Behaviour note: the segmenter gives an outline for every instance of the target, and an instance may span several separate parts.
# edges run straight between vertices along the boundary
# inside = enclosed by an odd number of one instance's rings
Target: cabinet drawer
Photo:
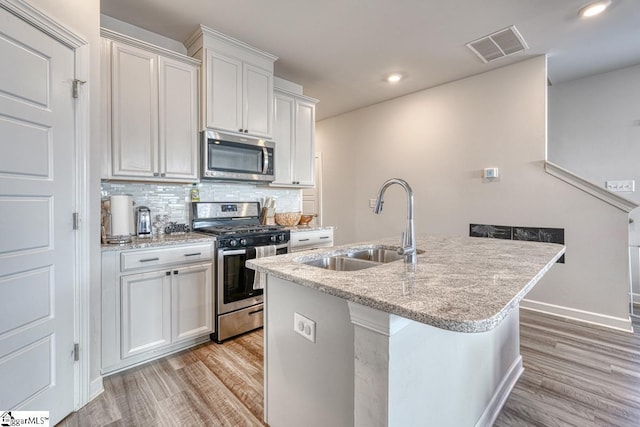
[[[135,250],[121,253],[121,262],[120,264],[122,272],[143,269],[151,267],[159,267],[174,264],[188,263],[203,260],[208,260],[212,259],[213,251],[212,244],[208,243],[206,244],[163,248],[144,250]]]
[[[293,251],[321,247],[333,246],[333,229],[328,230],[320,230],[297,232],[291,233],[290,242],[290,246]]]

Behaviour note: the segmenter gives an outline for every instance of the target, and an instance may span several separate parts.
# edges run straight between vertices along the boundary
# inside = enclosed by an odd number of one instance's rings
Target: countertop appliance
[[[151,218],[151,212],[149,208],[145,206],[140,206],[136,208],[136,217],[135,221],[136,225],[136,233],[138,237],[151,237],[152,233]]]
[[[214,281],[216,298],[215,314],[216,322],[216,341],[220,342],[237,335],[263,326],[263,291],[260,287],[260,276],[256,277],[256,272],[245,267],[245,260],[271,254],[275,255],[287,253],[290,231],[284,227],[275,225],[261,225],[259,221],[260,209],[260,202],[192,202],[192,231],[211,234],[217,236],[216,241],[215,259],[217,270]]]
[[[208,179],[257,182],[270,182],[274,180],[274,158],[275,142],[244,136],[239,136],[231,134],[226,134],[210,130],[206,130],[201,133],[202,145],[202,152],[201,179]]]
[[[102,226],[103,242],[111,244],[119,244],[131,242],[134,231],[133,206],[133,198],[129,195],[111,195],[108,199],[103,201],[102,218]]]

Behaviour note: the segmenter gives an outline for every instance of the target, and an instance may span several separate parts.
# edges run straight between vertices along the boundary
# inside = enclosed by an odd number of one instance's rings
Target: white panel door
[[[315,153],[314,144],[315,122],[315,106],[311,103],[300,101],[296,101],[296,119],[294,156],[294,181],[298,184],[312,186],[314,185],[314,161]]]
[[[275,94],[275,115],[274,140],[276,144],[275,153],[275,177],[274,184],[293,184],[292,151],[292,147],[294,135],[294,117],[295,107],[293,98],[285,95]]]
[[[212,279],[212,263],[181,268],[173,271],[172,280],[172,341],[176,342],[182,340],[199,337],[212,331],[213,320]]]
[[[198,180],[198,132],[197,127],[198,113],[197,109],[198,93],[198,71],[197,67],[167,58],[159,57],[159,126],[161,177]]]
[[[207,51],[207,83],[206,104],[207,108],[206,127],[229,130],[236,132],[242,132],[242,61]]]
[[[245,133],[271,138],[272,134],[273,82],[273,73],[250,64],[245,63],[243,69],[244,73],[243,80],[244,84],[243,89],[244,122],[243,127]]]
[[[170,344],[170,327],[171,293],[170,284],[171,280],[170,271],[158,271],[154,272],[131,275],[121,277],[121,339],[122,359]]]
[[[138,48],[113,42],[112,47],[112,159],[112,172],[114,176],[150,177],[159,176],[158,145],[158,76],[157,55]]]
[[[55,424],[74,409],[74,303],[75,237],[71,222],[75,204],[74,147],[74,102],[71,95],[74,76],[74,51],[0,8],[0,159],[0,287],[2,310],[0,325],[0,377],[5,386],[0,387],[0,410],[49,410],[51,425]]]

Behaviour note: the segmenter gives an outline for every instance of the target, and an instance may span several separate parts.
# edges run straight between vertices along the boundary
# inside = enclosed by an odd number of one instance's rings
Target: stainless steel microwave
[[[251,182],[270,182],[274,180],[274,157],[275,142],[249,137],[222,133],[206,129],[202,134],[202,160],[201,179],[227,180]]]

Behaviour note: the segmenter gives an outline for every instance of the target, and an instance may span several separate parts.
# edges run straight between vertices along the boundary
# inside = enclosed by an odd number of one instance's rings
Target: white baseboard
[[[489,427],[493,425],[511,392],[524,370],[522,362],[522,356],[518,356],[498,386],[487,407],[476,423],[474,427]]]
[[[632,322],[630,317],[622,318],[605,315],[546,303],[531,300],[527,299],[523,299],[520,303],[521,308],[559,316],[597,325],[611,328],[628,332],[633,332]]]
[[[103,383],[103,379],[102,377],[98,377],[90,382],[89,398],[89,402],[101,394],[104,390]]]

